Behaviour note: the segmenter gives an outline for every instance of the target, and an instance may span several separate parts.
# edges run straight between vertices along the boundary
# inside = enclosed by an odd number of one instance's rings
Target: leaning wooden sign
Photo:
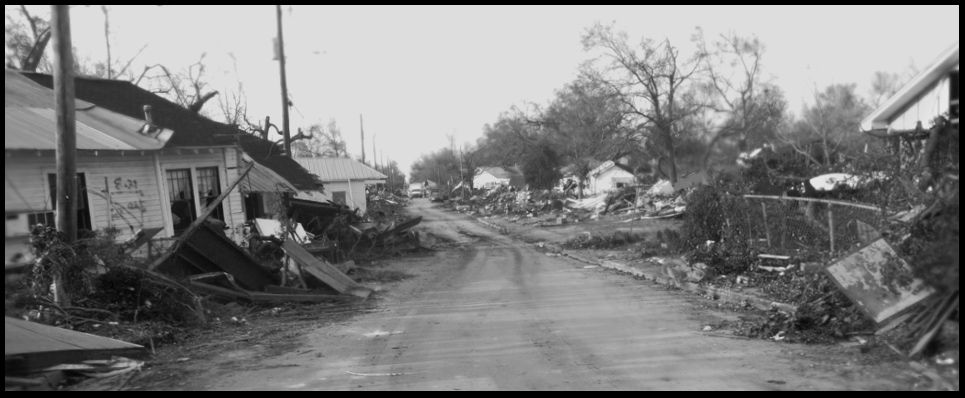
[[[913,274],[907,262],[902,259],[884,239],[875,242],[828,267],[826,272],[846,296],[850,299],[879,325],[883,325],[899,317],[916,305],[933,296],[936,292],[918,279],[911,279],[911,284],[901,284],[892,278],[885,278],[885,265],[892,265],[891,269],[905,276]]]

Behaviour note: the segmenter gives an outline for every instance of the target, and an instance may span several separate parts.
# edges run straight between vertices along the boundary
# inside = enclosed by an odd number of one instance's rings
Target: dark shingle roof
[[[274,144],[242,131],[236,127],[214,121],[184,108],[129,82],[123,81],[77,77],[75,81],[75,94],[77,98],[121,114],[138,119],[144,120],[144,105],[151,105],[155,124],[174,131],[174,135],[168,143],[167,148],[215,146],[232,146],[238,143],[236,136],[241,133],[241,148],[255,161],[271,169],[293,184],[299,190],[310,191],[320,189],[323,183],[293,160],[280,154],[278,148],[273,148]],[[48,88],[53,88],[53,78],[49,75],[30,73],[22,73],[28,78]]]

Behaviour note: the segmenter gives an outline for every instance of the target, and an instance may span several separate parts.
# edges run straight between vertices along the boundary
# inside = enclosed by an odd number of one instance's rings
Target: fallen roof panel
[[[137,359],[146,355],[144,348],[140,346],[103,337],[90,335],[12,318],[5,316],[5,373],[26,373],[41,370],[55,365],[73,363],[96,359],[108,359],[115,356]]]

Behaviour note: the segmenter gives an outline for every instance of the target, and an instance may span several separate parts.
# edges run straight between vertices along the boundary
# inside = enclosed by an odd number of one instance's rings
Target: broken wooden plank
[[[191,236],[195,230],[199,228],[217,208],[229,195],[244,179],[251,171],[254,167],[255,163],[248,165],[240,175],[230,184],[228,188],[224,191],[212,202],[207,205],[207,206],[182,234],[180,239],[172,246],[168,253],[172,253],[177,252],[180,247],[184,242],[186,238]],[[147,269],[152,271],[161,266],[168,257],[167,254],[150,265]]]
[[[27,322],[5,316],[5,374],[26,374],[36,372],[57,365],[87,361],[109,359],[113,357],[144,358],[147,354],[146,350],[140,346],[107,338],[80,333],[50,326]]]
[[[251,301],[257,303],[284,303],[288,302],[301,303],[315,303],[338,302],[345,302],[345,296],[333,296],[313,294],[280,294],[258,293],[250,293]]]
[[[885,282],[883,267],[889,264],[901,268],[901,272],[913,273],[908,265],[885,240],[879,240],[830,266],[825,271],[844,294],[879,325],[883,325],[935,294],[935,290],[925,285],[923,281],[916,279],[908,287],[890,285]]]
[[[921,338],[909,354],[911,358],[924,351],[927,346],[934,340],[941,331],[947,321],[955,311],[959,310],[959,293],[956,292],[943,301],[941,306],[934,309],[933,315],[929,321],[925,326],[924,332]]]
[[[333,266],[314,257],[303,248],[293,242],[284,242],[283,247],[291,258],[298,262],[302,266],[305,273],[322,283],[334,289],[341,294],[348,294],[366,298],[371,294],[370,290],[363,287]]]
[[[246,253],[230,240],[209,227],[205,226],[197,229],[189,236],[182,238],[183,243],[179,249],[170,256],[166,258],[160,267],[161,271],[172,276],[181,277],[218,272],[224,272],[233,276],[240,286],[250,291],[263,291],[265,287],[274,283],[274,279],[270,273],[261,266],[259,262]]]
[[[192,289],[207,294],[219,296],[236,300],[240,300],[248,302],[253,300],[248,292],[229,289],[224,288],[212,285],[197,281],[190,281],[189,284]]]
[[[390,229],[379,235],[379,239],[380,238],[396,235],[406,231],[419,225],[420,225],[423,220],[421,216],[410,220],[395,227]]]

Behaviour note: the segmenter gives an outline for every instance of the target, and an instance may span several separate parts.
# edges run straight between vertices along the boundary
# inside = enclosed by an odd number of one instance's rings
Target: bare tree
[[[870,105],[875,108],[880,107],[886,101],[896,94],[903,86],[921,72],[913,63],[910,63],[902,73],[893,73],[881,71],[877,71],[872,79],[869,100]]]
[[[46,48],[51,38],[50,22],[32,14],[25,5],[19,5],[15,9],[10,6],[5,6],[5,63],[7,68],[31,72],[39,71],[50,72],[51,68],[50,62],[45,55]]]
[[[316,157],[339,158],[348,157],[347,144],[342,136],[341,130],[334,119],[330,119],[327,128],[318,123],[311,126],[307,129],[311,135],[311,139],[306,140],[293,143],[293,150],[298,156],[311,157]]]
[[[247,121],[247,99],[244,88],[243,83],[239,82],[236,91],[225,90],[225,94],[220,96],[218,101],[219,109],[226,124],[236,126],[240,126]]]
[[[767,49],[756,37],[744,38],[732,33],[720,36],[718,41],[708,44],[699,27],[695,39],[704,68],[706,78],[702,88],[708,98],[704,104],[716,126],[702,162],[703,169],[708,168],[708,161],[719,142],[737,137],[739,150],[744,153],[748,151],[748,140],[752,134],[770,135],[769,132],[775,132],[786,112],[786,102],[779,88],[763,81],[763,59]]]
[[[146,66],[138,78],[133,81],[135,85],[147,84],[150,91],[156,94],[161,94],[166,96],[174,102],[195,113],[200,113],[206,104],[220,93],[215,90],[210,90],[205,76],[206,68],[204,61],[207,53],[203,53],[198,62],[189,66],[184,70],[178,73],[173,73],[164,65],[159,65]]]
[[[695,98],[693,79],[699,70],[699,59],[682,60],[678,49],[667,40],[660,43],[644,38],[637,49],[630,47],[627,33],[615,31],[613,26],[605,26],[599,23],[587,30],[583,38],[584,50],[603,50],[604,56],[594,61],[602,61],[602,70],[593,70],[594,60],[588,63],[585,68],[613,91],[623,103],[631,116],[637,119],[641,131],[647,131],[653,147],[662,158],[666,159],[670,167],[669,176],[672,182],[676,183],[678,176],[675,148],[675,141],[684,134],[683,122],[699,113],[702,108]]]
[[[855,141],[855,137],[864,138],[859,133],[861,120],[872,110],[856,92],[856,84],[837,84],[828,87],[822,92],[815,91],[813,104],[805,107],[799,120],[782,129],[779,138],[782,142],[789,145],[799,154],[806,157],[813,165],[827,167],[833,165],[840,157],[842,153],[855,148],[849,148],[850,144]]]
[[[582,186],[599,160],[615,159],[624,155],[632,144],[634,138],[633,129],[626,127],[626,117],[629,113],[621,97],[616,93],[609,90],[600,80],[583,77],[568,85],[557,93],[555,100],[544,110],[535,105],[536,118],[527,119],[531,123],[543,128],[545,141],[553,144],[555,152],[563,156],[566,162],[574,167],[575,172],[581,183],[580,198],[583,194]],[[531,149],[538,149],[537,141],[532,143]]]

